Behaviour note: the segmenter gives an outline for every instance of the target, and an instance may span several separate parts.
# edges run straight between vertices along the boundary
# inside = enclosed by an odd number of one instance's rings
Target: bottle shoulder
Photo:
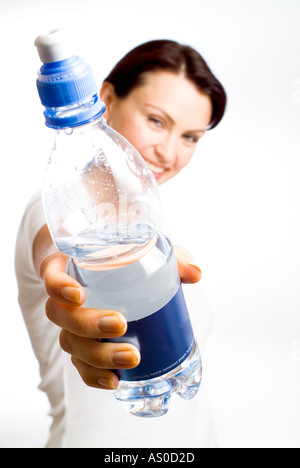
[[[141,246],[151,240],[161,225],[163,216],[159,193],[155,179],[145,161],[129,143],[107,126],[104,120],[99,119],[96,123],[74,129],[57,131],[55,142],[48,163],[44,183],[44,204],[48,225],[57,248],[67,255],[79,261],[95,263],[106,254],[105,250],[120,246],[133,252],[140,250]],[[128,247],[137,244],[134,248]]]

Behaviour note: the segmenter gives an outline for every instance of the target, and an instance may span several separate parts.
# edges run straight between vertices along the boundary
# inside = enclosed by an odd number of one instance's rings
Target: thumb
[[[200,281],[202,276],[202,272],[200,268],[196,265],[195,265],[192,254],[188,250],[181,246],[174,245],[174,249],[177,260],[180,277],[183,283],[196,283]]]
[[[66,268],[68,260],[68,257],[59,252],[48,256],[43,261],[40,268],[40,274],[45,286],[47,292],[50,297],[65,303],[79,306],[83,304],[85,299],[85,294],[83,289],[80,284],[66,273]]]

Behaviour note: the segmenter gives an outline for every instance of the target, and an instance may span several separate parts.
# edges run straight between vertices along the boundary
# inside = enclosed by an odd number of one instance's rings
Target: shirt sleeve
[[[46,223],[42,203],[40,192],[33,196],[28,205],[22,218],[17,237],[15,252],[15,269],[18,286],[18,300],[31,342],[34,353],[39,363],[41,381],[39,388],[47,394],[51,407],[50,413],[53,418],[51,437],[47,447],[58,446],[63,435],[64,405],[64,399],[65,393],[63,373],[63,352],[59,345],[59,328],[47,319],[45,312],[45,305],[48,298],[43,282],[36,272],[33,259],[33,246],[35,238],[39,231]]]

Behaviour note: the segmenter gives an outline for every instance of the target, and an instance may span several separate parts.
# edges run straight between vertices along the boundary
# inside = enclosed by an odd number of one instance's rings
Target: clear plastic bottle
[[[47,166],[43,194],[43,200],[46,218],[54,242],[59,250],[70,257],[66,272],[81,283],[86,292],[86,307],[118,310],[125,315],[129,328],[124,336],[109,341],[130,342],[139,348],[142,362],[134,369],[116,370],[121,383],[114,394],[131,415],[146,417],[161,416],[168,411],[170,397],[175,392],[184,399],[190,399],[196,394],[200,385],[202,369],[199,349],[194,336],[183,294],[172,244],[163,229],[162,210],[155,178],[148,166],[132,145],[107,125],[103,115],[105,107],[98,97],[96,84],[90,67],[81,59],[66,52],[60,31],[53,31],[38,37],[35,42],[41,59],[44,63],[38,75],[37,85],[41,101],[45,108],[46,126],[55,129],[55,140]]]

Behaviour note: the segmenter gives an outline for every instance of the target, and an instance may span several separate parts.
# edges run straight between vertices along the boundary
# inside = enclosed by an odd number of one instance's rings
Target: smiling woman
[[[213,74],[200,54],[190,47],[168,40],[156,40],[141,45],[132,50],[118,63],[104,81],[100,94],[107,107],[106,117],[109,124],[127,138],[138,150],[149,165],[159,184],[169,180],[188,164],[196,148],[197,143],[207,130],[216,127],[224,115],[226,104],[226,94],[221,84]]]
[[[149,165],[155,176],[158,183],[160,184],[175,176],[181,169],[187,165],[195,151],[198,140],[203,136],[211,120],[212,110],[212,104],[210,98],[204,93],[199,91],[194,84],[183,75],[167,71],[145,72],[142,84],[135,88],[125,97],[119,98],[115,92],[113,85],[108,82],[104,82],[101,92],[101,98],[107,105],[106,117],[109,125],[125,136],[137,149]]]

